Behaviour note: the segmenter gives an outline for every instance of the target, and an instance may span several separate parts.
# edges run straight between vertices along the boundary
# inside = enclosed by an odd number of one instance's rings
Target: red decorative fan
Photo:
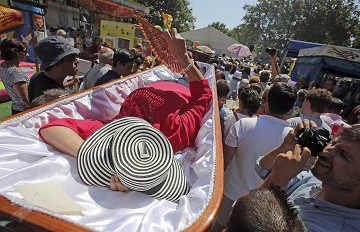
[[[144,36],[148,43],[151,47],[151,49],[155,56],[159,61],[167,66],[171,71],[183,74],[184,72],[178,61],[172,56],[170,51],[165,41],[161,39],[162,33],[161,31],[140,16],[135,13],[133,15],[137,20],[141,30]]]

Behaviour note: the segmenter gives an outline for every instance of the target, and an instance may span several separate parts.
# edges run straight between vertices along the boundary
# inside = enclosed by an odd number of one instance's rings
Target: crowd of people
[[[223,142],[225,167],[224,194],[220,209],[211,231],[311,231],[357,231],[360,227],[360,172],[357,168],[360,164],[360,127],[359,123],[360,83],[350,79],[325,76],[316,82],[308,83],[301,80],[294,82],[279,68],[276,54],[269,54],[270,65],[222,56],[211,59],[209,63],[214,66]],[[113,166],[104,168],[92,162],[92,169],[102,174],[104,169],[112,171],[102,177],[102,181],[92,181],[91,173],[85,172],[87,152],[84,144],[110,129],[106,126],[123,119],[134,117],[143,119],[159,131],[169,141],[174,153],[193,145],[203,117],[209,107],[212,97],[208,82],[202,77],[206,70],[199,68],[186,50],[185,40],[173,29],[163,32],[163,37],[170,49],[172,56],[178,60],[185,73],[186,84],[156,82],[133,92],[125,100],[118,115],[110,121],[63,119],[53,121],[41,127],[39,133],[42,139],[61,151],[79,159],[80,176],[86,184],[108,186],[113,190],[126,191],[131,190],[140,191],[157,198],[175,201],[190,190],[186,181],[175,191],[176,198],[165,195],[159,197],[165,190],[166,184],[141,190],[119,178],[119,173]],[[28,47],[15,39],[6,39],[1,44],[1,56],[6,60],[1,65],[0,74],[13,101],[13,114],[21,112],[32,106],[37,106],[69,93],[65,92],[51,93],[52,89],[65,90],[64,81],[66,77],[76,75],[80,48],[74,48],[61,34],[43,39],[35,48],[36,55],[40,58],[42,71],[36,74],[29,80],[19,68],[19,62],[25,59]],[[142,45],[137,43],[132,50],[113,50],[96,38],[92,57],[95,65],[85,74],[80,90],[84,90],[153,67],[153,57],[145,57]],[[311,147],[301,146],[298,141],[299,131],[313,128],[322,128],[332,140],[327,146],[315,154]],[[117,154],[106,154],[100,158],[106,163]],[[163,101],[161,106],[155,101],[149,101],[149,96]],[[93,42],[86,36],[87,47]]]

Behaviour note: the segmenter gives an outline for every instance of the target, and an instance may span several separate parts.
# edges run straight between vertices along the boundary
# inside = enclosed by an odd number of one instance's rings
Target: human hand
[[[311,154],[310,150],[305,146],[302,150],[300,145],[296,143],[294,150],[279,154],[276,158],[272,167],[272,170],[269,176],[273,184],[280,185],[278,186],[283,186],[294,177],[303,170]]]
[[[129,191],[129,189],[121,183],[117,175],[113,175],[110,180],[110,190],[115,191],[119,191],[124,192]]]
[[[162,38],[165,41],[169,48],[169,50],[175,59],[178,61],[182,68],[186,68],[188,65],[192,63],[192,61],[188,55],[187,52],[186,44],[186,40],[178,34],[176,29],[172,27],[172,29],[165,31],[163,31]]]

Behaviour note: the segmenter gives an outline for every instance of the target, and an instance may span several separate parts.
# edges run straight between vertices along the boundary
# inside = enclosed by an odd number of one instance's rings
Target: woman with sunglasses
[[[1,56],[4,60],[0,65],[0,77],[12,101],[12,113],[13,115],[24,111],[28,109],[30,105],[28,98],[28,85],[29,79],[23,70],[19,66],[20,62],[25,60],[25,59],[28,54],[28,45],[20,41],[8,38],[1,42],[0,46],[0,50]]]

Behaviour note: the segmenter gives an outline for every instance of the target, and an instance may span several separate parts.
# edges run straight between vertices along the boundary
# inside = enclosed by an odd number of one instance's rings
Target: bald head
[[[114,52],[111,48],[105,47],[101,48],[98,52],[98,58],[100,63],[104,63],[107,64],[112,65],[112,61],[114,53]]]

